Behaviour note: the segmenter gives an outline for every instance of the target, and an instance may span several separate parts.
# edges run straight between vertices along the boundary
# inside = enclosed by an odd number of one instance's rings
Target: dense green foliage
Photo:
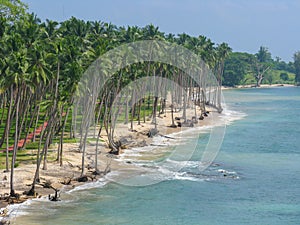
[[[37,157],[37,169],[30,193],[34,194],[34,186],[38,179],[38,171],[43,159],[43,169],[47,169],[48,148],[54,141],[59,140],[57,152],[57,161],[62,165],[63,142],[66,138],[73,139],[77,134],[74,127],[77,123],[72,123],[71,114],[78,111],[73,106],[74,98],[79,88],[79,82],[85,70],[100,56],[112,49],[123,44],[141,40],[162,40],[183,46],[196,54],[205,61],[209,68],[215,72],[220,82],[223,73],[225,59],[231,50],[225,42],[217,45],[205,36],[192,37],[184,33],[176,36],[172,34],[165,34],[152,24],[141,28],[135,26],[119,27],[112,24],[99,21],[83,21],[73,17],[60,23],[49,20],[42,22],[36,15],[26,13],[26,7],[20,0],[4,0],[0,8],[0,133],[0,149],[6,151],[5,169],[9,171],[7,158],[11,157],[11,195],[16,196],[13,185],[14,169],[17,162],[17,151],[27,147],[29,133],[33,134],[29,141],[29,145],[38,148]],[[119,148],[118,143],[114,138],[109,109],[113,99],[123,86],[132,80],[140,77],[159,74],[164,77],[171,78],[189,90],[184,95],[177,93],[171,93],[174,97],[174,104],[184,102],[184,112],[187,104],[186,99],[192,99],[186,94],[193,95],[194,89],[197,89],[194,100],[201,107],[200,111],[205,111],[205,104],[210,104],[210,99],[205,99],[206,80],[201,80],[202,87],[197,88],[184,72],[174,67],[157,62],[143,62],[126,67],[114,74],[105,86],[105,90],[99,95],[97,100],[99,103],[96,114],[96,124],[101,127],[97,139],[99,139],[102,128],[107,133],[110,148],[117,153]],[[126,115],[127,120],[131,119],[131,128],[133,131],[133,120],[145,120],[146,112],[150,112],[155,122],[158,113],[166,107],[161,98],[150,96],[148,100],[142,99],[136,104],[131,105],[131,115]],[[82,153],[82,176],[85,168],[84,162],[85,150],[84,144],[87,137],[81,134],[80,141],[80,149]],[[81,131],[89,127],[86,123],[80,127]],[[216,96],[213,104],[217,105]],[[221,110],[220,102],[217,110]],[[21,138],[25,140],[20,143]],[[186,118],[184,113],[184,122]],[[97,158],[97,149],[95,154]]]
[[[8,171],[8,158],[11,157],[11,195],[15,196],[13,184],[13,170],[16,165],[17,149],[38,148],[37,156],[37,170],[30,193],[34,192],[34,185],[38,179],[38,170],[43,159],[43,169],[47,169],[47,162],[48,148],[54,141],[59,143],[57,151],[57,161],[62,165],[63,142],[67,140],[74,140],[76,134],[71,114],[78,111],[73,107],[74,97],[80,88],[79,82],[85,70],[100,56],[110,50],[123,44],[143,40],[160,40],[183,46],[199,56],[215,74],[218,82],[228,86],[233,86],[255,81],[258,86],[261,82],[272,82],[278,80],[290,83],[293,78],[291,73],[296,71],[296,81],[300,81],[300,53],[295,54],[295,64],[288,64],[278,59],[274,62],[267,48],[261,47],[256,55],[245,53],[231,52],[231,48],[226,43],[216,44],[206,37],[202,35],[195,37],[183,33],[176,35],[163,33],[158,28],[151,24],[144,27],[138,27],[134,26],[122,27],[100,21],[84,21],[73,17],[60,23],[49,20],[43,22],[34,14],[27,14],[27,6],[19,0],[1,0],[0,11],[0,149],[7,151],[0,156],[6,156],[5,167]],[[188,100],[198,105],[201,111],[205,113],[205,105],[211,104],[222,110],[216,93],[212,103],[205,97],[207,84],[205,80],[201,81],[203,87],[197,86],[180,69],[157,62],[142,62],[124,68],[114,74],[105,86],[105,90],[98,96],[95,123],[101,127],[96,139],[98,141],[103,126],[107,134],[110,148],[117,151],[119,147],[114,139],[109,109],[116,94],[120,92],[121,88],[134,79],[150,75],[170,78],[177,82],[187,90],[185,94],[172,93],[171,113],[176,103],[184,104],[183,112]],[[131,130],[133,130],[133,120],[141,121],[146,118],[146,114],[151,114],[154,120],[159,112],[163,112],[166,107],[164,100],[154,96],[144,97],[137,103],[130,105],[131,115],[125,115],[126,121],[131,120]],[[82,174],[84,174],[84,148],[82,144],[86,137],[80,136],[80,147],[83,157]],[[26,139],[30,133],[34,134],[29,144]],[[22,146],[18,146],[21,139],[25,139]],[[36,134],[39,127],[41,132]],[[175,126],[173,119],[171,126]]]
[[[223,78],[223,84],[226,86],[233,86],[241,84],[245,78],[246,74],[250,71],[251,61],[253,57],[253,55],[246,53],[232,52],[229,56],[225,61],[225,66]]]
[[[296,77],[295,75],[295,81],[297,85],[300,85],[300,53],[299,51],[295,53],[294,56],[294,63]]]
[[[280,60],[277,56],[276,60],[272,59],[271,54],[266,47],[261,46],[258,52],[254,54],[235,52],[230,53],[228,57],[225,62],[225,68],[223,78],[223,84],[227,86],[246,85],[246,84],[255,85],[259,86],[258,83],[259,82],[263,84],[280,84],[285,83],[292,84],[295,82],[294,79],[295,68],[294,63],[291,62],[287,63]],[[278,76],[278,73],[285,74]]]

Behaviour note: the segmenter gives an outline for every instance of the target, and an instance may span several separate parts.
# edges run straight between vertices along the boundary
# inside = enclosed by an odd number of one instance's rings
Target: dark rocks
[[[54,192],[55,190],[55,194],[53,195],[48,195],[48,199],[51,201],[61,201],[60,198],[59,193],[58,195],[59,190],[55,189]]]
[[[86,176],[82,176],[76,179],[78,180],[76,181],[81,182],[87,182],[88,181],[88,177]]]

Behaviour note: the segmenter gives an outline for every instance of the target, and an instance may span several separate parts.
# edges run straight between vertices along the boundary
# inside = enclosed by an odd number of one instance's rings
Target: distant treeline
[[[230,86],[242,85],[249,84],[257,84],[259,73],[261,76],[261,83],[269,84],[280,83],[286,83],[295,84],[295,75],[296,71],[294,62],[289,62],[287,63],[283,61],[277,56],[274,60],[271,55],[271,54],[266,47],[261,46],[257,54],[253,54],[238,52],[231,52],[225,61],[225,67],[223,77],[223,85]]]

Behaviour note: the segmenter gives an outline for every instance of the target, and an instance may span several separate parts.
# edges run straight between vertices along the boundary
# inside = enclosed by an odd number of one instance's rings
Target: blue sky
[[[24,0],[29,6],[30,11],[34,12],[42,19],[50,18],[49,19],[61,21],[67,19],[72,16],[86,20],[98,20],[107,22],[111,22],[117,25],[133,25],[144,26],[151,23],[160,27],[160,30],[167,33],[186,33],[195,36],[204,35],[210,38],[213,42],[217,43],[226,42],[236,51],[256,53],[260,46],[268,47],[273,57],[277,56],[286,61],[292,61],[293,54],[300,49],[300,1],[296,0],[183,0],[77,0]]]

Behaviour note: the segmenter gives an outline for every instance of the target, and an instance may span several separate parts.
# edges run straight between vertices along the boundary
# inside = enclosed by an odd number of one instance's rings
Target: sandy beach
[[[267,88],[282,87],[292,87],[296,85],[292,84],[270,84],[272,85],[267,84],[263,84],[261,85],[260,86],[260,87],[257,88],[260,88]],[[249,88],[256,88],[258,87],[254,86],[256,85],[238,85],[234,87],[232,87],[222,86],[222,90],[231,89]]]

